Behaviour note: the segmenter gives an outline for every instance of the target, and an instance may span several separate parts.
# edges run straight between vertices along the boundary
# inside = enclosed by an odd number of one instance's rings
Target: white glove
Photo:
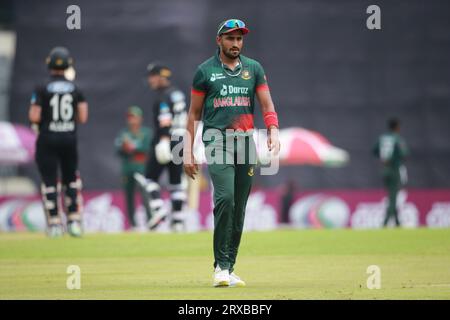
[[[158,162],[159,163],[163,165],[168,163],[172,160],[172,156],[170,144],[170,140],[166,139],[162,139],[155,147],[155,155]]]

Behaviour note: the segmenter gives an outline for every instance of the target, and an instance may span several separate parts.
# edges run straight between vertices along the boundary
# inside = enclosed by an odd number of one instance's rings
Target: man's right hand
[[[184,157],[184,170],[187,176],[189,176],[191,179],[195,180],[195,176],[198,172],[198,164],[195,163],[195,160],[193,155],[189,155]]]
[[[131,153],[135,150],[135,146],[132,142],[127,139],[126,138],[123,142],[122,147],[123,151],[127,153]]]

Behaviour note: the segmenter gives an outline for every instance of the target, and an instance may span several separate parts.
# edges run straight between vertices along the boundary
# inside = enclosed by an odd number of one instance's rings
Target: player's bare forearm
[[[269,90],[260,90],[256,92],[256,95],[260,105],[262,114],[266,113],[267,112],[275,112],[275,107],[271,97],[270,92]]]
[[[162,140],[166,140],[170,141],[170,139],[171,139],[169,135],[162,135],[160,138],[160,142]]]
[[[200,121],[204,102],[204,97],[192,94],[191,98],[191,102],[189,110],[186,131],[186,136],[184,140],[185,143],[184,148],[184,152],[188,154],[188,155],[192,155],[193,150],[193,145],[195,134],[196,128],[195,126],[198,121]]]
[[[275,107],[270,94],[270,90],[259,90],[256,94],[258,100],[261,107],[261,111],[263,115],[269,112],[276,112]],[[279,153],[280,147],[278,132],[278,127],[274,125],[268,125],[268,138],[267,143],[269,150],[274,150],[275,154]]]
[[[192,94],[191,97],[191,101],[188,116],[186,131],[186,135],[184,139],[184,147],[183,151],[184,159],[184,168],[187,175],[193,179],[198,170],[198,168],[194,161],[193,150],[194,139],[196,131],[196,125],[201,118],[204,100],[203,96]]]
[[[78,111],[77,115],[77,119],[78,123],[83,124],[87,122],[88,118],[88,103],[86,102],[79,102],[77,106],[77,111]]]
[[[29,112],[29,121],[34,124],[36,124],[40,123],[41,119],[41,106],[34,104],[33,103],[30,107]]]

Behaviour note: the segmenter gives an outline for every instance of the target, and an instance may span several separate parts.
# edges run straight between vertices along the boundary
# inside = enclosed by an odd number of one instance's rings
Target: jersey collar
[[[238,76],[241,72],[243,67],[242,62],[241,55],[239,55],[239,64],[233,69],[235,70],[231,70],[227,65],[223,64],[220,58],[220,48],[218,48],[215,55],[216,61],[224,70],[225,73],[230,76]]]
[[[63,75],[53,75],[55,74],[51,75],[50,74],[50,78],[54,80],[67,80],[65,76]]]

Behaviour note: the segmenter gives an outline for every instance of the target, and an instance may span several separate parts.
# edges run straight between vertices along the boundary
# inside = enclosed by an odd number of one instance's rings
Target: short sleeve
[[[207,86],[206,77],[202,69],[201,68],[197,68],[196,73],[195,73],[192,85],[192,89],[191,93],[196,95],[200,95],[204,96],[206,94],[207,90]]]
[[[263,68],[260,63],[256,63],[255,68],[255,75],[256,87],[256,91],[263,90],[269,90],[267,80],[264,69]]]
[[[122,149],[123,139],[125,131],[123,130],[121,130],[118,135],[114,141],[114,145],[116,149],[117,152],[120,152]]]
[[[30,104],[38,105],[41,106],[42,104],[42,89],[38,86],[36,86],[32,93],[30,101]]]
[[[77,94],[77,98],[78,102],[85,102],[86,100],[84,95],[82,91],[83,90],[81,90],[77,87],[76,92]]]

